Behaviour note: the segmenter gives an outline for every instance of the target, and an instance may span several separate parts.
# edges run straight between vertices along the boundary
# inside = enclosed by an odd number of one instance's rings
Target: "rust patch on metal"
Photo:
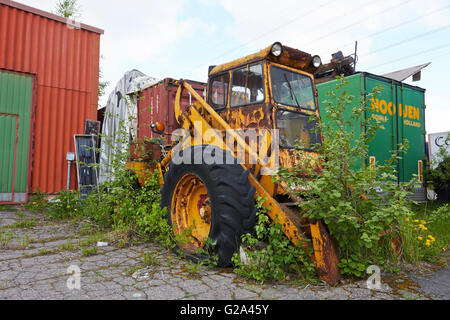
[[[262,104],[264,105],[259,105],[240,107],[228,109],[221,112],[219,114],[230,126],[232,128],[236,130],[255,129],[272,129],[273,125],[271,114],[272,105],[268,104]]]
[[[300,50],[285,46],[283,46],[283,54],[279,57],[271,57],[271,61],[284,65],[297,69],[313,74],[317,69],[316,67],[312,66],[312,56],[309,54]]]
[[[341,276],[338,265],[339,263],[339,257],[336,245],[322,221],[311,221],[310,227],[311,229],[311,233],[314,250],[314,254],[317,272],[320,278],[329,284],[336,285],[341,280]]]
[[[271,54],[271,50],[273,45],[272,45],[254,54],[244,57],[235,60],[215,67],[210,73],[210,75],[213,75],[236,68],[243,65],[253,63],[258,61],[265,60],[271,61],[308,72],[312,74],[317,70],[312,64],[312,55],[297,49],[286,46],[283,46],[283,53],[278,58]]]

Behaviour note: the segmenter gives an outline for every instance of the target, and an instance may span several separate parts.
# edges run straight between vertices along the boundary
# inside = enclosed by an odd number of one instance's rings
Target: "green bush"
[[[243,246],[247,258],[243,262],[239,252],[235,253],[232,260],[235,266],[234,272],[245,277],[259,282],[263,282],[272,280],[285,281],[289,275],[305,282],[311,282],[316,281],[314,265],[309,259],[309,255],[302,246],[296,246],[285,236],[279,223],[271,222],[267,214],[267,209],[263,207],[264,200],[258,197],[257,204],[258,211],[257,216],[257,222],[254,235],[248,234],[243,236],[242,248]]]
[[[84,202],[82,212],[83,216],[91,219],[102,228],[110,228],[120,231],[126,231],[136,235],[146,240],[153,240],[161,243],[169,247],[173,247],[173,242],[172,231],[165,218],[165,209],[161,209],[160,202],[161,197],[159,184],[160,176],[158,172],[147,172],[148,177],[144,185],[136,188],[136,176],[131,172],[122,167],[115,170],[116,179],[103,185],[99,192],[89,195]]]
[[[416,263],[423,261],[436,262],[440,257],[442,252],[447,250],[450,240],[450,204],[430,203],[418,205],[411,205],[414,212],[413,218],[407,218],[403,221],[400,221],[401,232],[402,248],[405,253],[405,261],[412,263]]]
[[[129,159],[129,135],[124,122],[120,120],[118,133],[113,137],[102,136],[102,143],[109,145],[112,151],[107,169],[110,179],[101,185],[97,191],[87,196],[83,202],[82,215],[90,219],[102,228],[108,228],[134,235],[146,240],[153,240],[161,243],[168,247],[174,247],[172,231],[165,218],[165,210],[160,208],[161,195],[159,182],[161,178],[159,172],[148,170],[142,173],[147,177],[144,184],[140,186],[137,175],[126,167],[126,163]],[[127,148],[115,148],[115,143],[120,143]]]
[[[31,196],[29,202],[23,206],[27,209],[32,212],[41,212],[45,210],[47,206],[47,201],[44,194],[40,192],[40,191],[39,187],[36,192]]]
[[[58,195],[48,202],[47,207],[47,214],[55,219],[64,219],[73,218],[80,215],[81,202],[78,191],[73,191],[61,190]]]

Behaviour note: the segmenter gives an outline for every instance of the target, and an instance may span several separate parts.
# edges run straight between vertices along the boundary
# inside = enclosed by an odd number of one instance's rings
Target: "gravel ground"
[[[412,274],[397,276],[382,275],[382,290],[369,290],[365,281],[344,283],[337,287],[330,287],[324,284],[313,286],[302,286],[286,284],[274,284],[258,285],[241,279],[229,269],[215,269],[195,266],[156,245],[148,243],[124,247],[113,245],[98,247],[96,238],[85,234],[82,225],[68,222],[56,222],[46,219],[43,214],[24,212],[19,207],[7,211],[0,211],[0,300],[377,300],[432,299],[446,300],[450,298],[450,267],[424,274]],[[148,266],[144,266],[142,255],[150,253],[152,259]],[[79,283],[75,276],[80,271]]]

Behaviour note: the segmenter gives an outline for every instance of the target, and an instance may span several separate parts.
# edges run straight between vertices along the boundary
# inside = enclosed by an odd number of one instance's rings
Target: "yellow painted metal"
[[[266,59],[269,54],[270,54],[272,47],[272,45],[254,54],[252,54],[248,56],[240,58],[228,63],[217,66],[211,70],[210,75],[218,74],[218,73],[241,66],[253,61]]]
[[[189,253],[194,254],[199,249],[203,247],[205,239],[209,237],[211,226],[211,209],[209,201],[209,197],[206,186],[200,178],[193,174],[187,174],[181,178],[175,188],[172,199],[171,206],[171,217],[176,236],[183,236],[188,239],[179,243],[180,247]]]
[[[205,109],[208,114],[220,125],[221,129],[227,132],[245,151],[248,155],[257,160],[259,164],[260,164],[267,169],[269,169],[264,163],[260,157],[259,154],[254,151],[235,130],[233,130],[223,118],[219,116],[215,110],[186,82],[183,83],[184,88],[190,92],[194,99],[198,102],[201,107]],[[201,119],[202,123],[205,124],[205,131],[209,129],[213,129],[204,118]],[[197,112],[195,108],[190,107],[189,111]],[[228,150],[234,150],[235,147],[229,146]],[[196,121],[195,119],[190,119],[192,123]],[[200,120],[200,118],[197,119]]]
[[[294,245],[301,245],[305,247],[309,247],[309,244],[306,239],[299,227],[293,220],[292,217],[288,217],[285,212],[281,206],[269,193],[254,176],[250,172],[249,176],[249,180],[252,186],[256,187],[256,194],[263,198],[264,200],[263,206],[268,209],[267,212],[268,216],[275,222],[281,224],[283,232]]]
[[[203,145],[201,144],[209,145],[213,145],[225,150],[227,149],[222,137],[218,135],[216,130],[212,130],[212,128],[205,119],[199,112],[196,108],[191,108],[188,110],[189,116],[189,121],[193,124],[194,134],[193,145]],[[200,140],[196,142],[196,138]]]
[[[164,176],[161,163],[159,163],[158,162],[157,167],[159,174],[159,183],[161,187],[164,183]]]
[[[309,54],[305,52],[292,48],[286,46],[282,46],[284,50],[280,56],[275,56],[271,53],[272,45],[254,54],[249,55],[235,60],[234,61],[217,66],[211,70],[210,75],[218,74],[247,64],[256,62],[266,60],[272,61],[283,65],[284,66],[289,66],[296,69],[305,71],[313,74],[318,68],[314,67],[312,64],[313,57]]]
[[[172,159],[172,152],[168,152],[168,153],[164,159],[162,160],[160,164],[158,164],[159,168],[162,178],[163,180],[164,176],[164,173],[169,165]],[[162,179],[161,185],[165,183],[164,182]]]
[[[148,163],[142,162],[127,162],[126,164],[126,168],[135,172],[138,178],[139,184],[144,185],[146,181],[150,176],[151,172],[154,170],[154,166],[149,165]]]
[[[324,225],[321,221],[310,222],[310,228],[314,251],[314,260],[316,265],[316,269],[321,279],[331,284],[337,284],[341,277],[338,266],[339,262],[339,258],[337,255],[337,249],[334,243]]]
[[[182,86],[179,86],[176,95],[175,102],[175,106],[174,110],[175,114],[175,118],[178,123],[181,124],[181,122],[180,117],[182,113],[181,106],[180,100],[181,101]]]
[[[314,79],[313,75],[307,72],[300,69],[293,68],[289,66],[280,64],[278,63],[273,62],[269,62],[269,68],[273,65],[281,68],[289,70],[293,72],[302,74],[310,78],[314,84]],[[270,72],[268,72],[269,76],[270,78]]]
[[[314,223],[316,224],[310,224],[311,234],[312,238],[316,240],[313,241],[314,251],[314,253],[316,265],[317,268],[324,268],[325,266],[325,261],[324,261],[322,248],[324,247],[324,242],[321,235],[320,229],[318,223]]]

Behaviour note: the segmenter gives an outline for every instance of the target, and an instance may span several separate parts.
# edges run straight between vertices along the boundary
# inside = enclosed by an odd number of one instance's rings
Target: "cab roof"
[[[313,74],[318,69],[312,65],[313,56],[305,52],[286,46],[282,46],[283,50],[281,56],[276,56],[272,54],[272,47],[276,44],[281,44],[277,42],[270,46],[254,54],[249,55],[215,67],[210,71],[209,76],[211,76],[251,63],[266,60],[300,70]]]

